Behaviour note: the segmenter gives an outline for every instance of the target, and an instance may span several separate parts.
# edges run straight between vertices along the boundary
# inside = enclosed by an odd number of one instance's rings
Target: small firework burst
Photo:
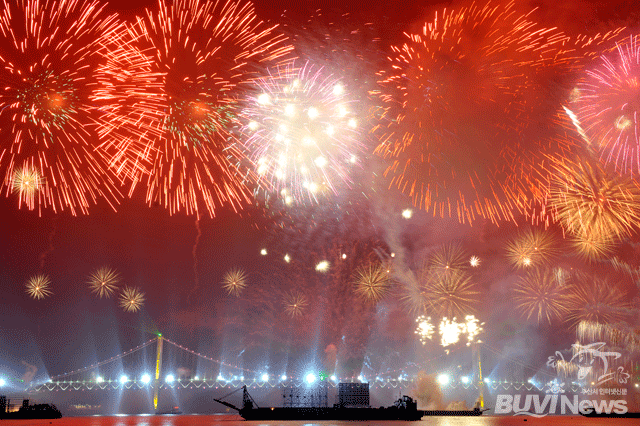
[[[444,347],[457,343],[460,339],[460,335],[464,332],[464,324],[456,322],[456,317],[451,320],[446,317],[443,317],[439,325],[439,333],[441,337],[441,345]]]
[[[239,297],[240,293],[246,288],[247,284],[247,274],[243,269],[235,268],[226,273],[223,279],[223,289],[230,295],[234,296]]]
[[[139,288],[135,287],[124,287],[120,295],[119,306],[123,308],[127,312],[135,312],[141,309],[145,299],[144,294]]]
[[[119,275],[116,271],[106,267],[102,267],[90,275],[88,283],[92,292],[98,295],[100,298],[112,296],[120,279]]]
[[[35,204],[35,196],[42,188],[45,182],[45,181],[40,172],[35,167],[24,166],[14,171],[12,181],[13,192],[18,194],[20,203],[24,202],[29,209],[33,209]]]
[[[427,341],[432,339],[435,328],[431,322],[431,318],[421,315],[416,320],[417,326],[415,332],[418,335],[421,342],[424,345]]]
[[[26,284],[26,291],[29,296],[35,299],[42,299],[49,296],[53,294],[50,288],[51,281],[48,276],[40,274],[33,277],[28,280]]]
[[[528,272],[526,276],[520,279],[513,290],[515,294],[514,299],[517,308],[521,310],[527,319],[534,317],[539,323],[545,320],[550,324],[554,321],[563,318],[569,312],[567,308],[567,286],[558,280],[558,274],[554,271],[546,269],[543,270],[537,269]]]
[[[472,315],[467,315],[465,318],[465,332],[467,336],[467,341],[468,339],[467,346],[485,329],[483,329],[484,323],[480,323],[479,320]]]
[[[439,316],[445,316],[450,317],[461,316],[474,310],[479,301],[478,297],[480,294],[470,276],[465,273],[455,273],[439,276],[433,276],[424,285],[422,293],[422,297],[427,310]]]
[[[474,267],[474,268],[479,266],[481,262],[480,258],[476,256],[471,256],[471,259],[470,257],[469,262],[470,266]]]
[[[606,281],[582,274],[576,274],[573,278],[573,284],[570,292],[567,298],[567,305],[568,313],[564,319],[574,327],[577,327],[581,321],[609,324],[615,323],[621,321],[626,316],[629,305],[629,301],[627,293],[622,289]]]
[[[384,297],[390,286],[390,277],[387,267],[379,262],[365,264],[356,269],[354,276],[355,292],[369,302],[376,303]]]
[[[292,291],[284,295],[284,310],[290,317],[294,318],[302,315],[308,305],[308,302],[306,297],[302,292],[298,291]]]
[[[526,229],[518,234],[514,239],[509,241],[506,246],[507,256],[512,265],[518,268],[523,268],[533,266],[538,266],[547,262],[551,256],[555,253],[554,242],[552,235],[537,229]]]
[[[445,274],[449,275],[459,273],[467,268],[466,254],[461,245],[457,243],[452,244],[446,244],[440,247],[431,253],[426,261],[426,267],[429,275],[436,274],[441,275]]]
[[[315,269],[315,270],[319,272],[323,272],[323,273],[328,271],[330,266],[330,262],[326,260],[323,260],[316,264]]]

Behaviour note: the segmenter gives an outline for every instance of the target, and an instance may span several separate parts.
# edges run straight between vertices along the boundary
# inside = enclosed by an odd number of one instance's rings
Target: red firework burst
[[[9,195],[15,187],[22,171],[27,170],[38,177],[38,185],[26,194],[23,187],[18,192],[29,209],[48,207],[55,211],[69,209],[72,214],[86,213],[89,206],[100,198],[105,199],[113,206],[119,195],[112,177],[106,173],[106,163],[96,151],[99,141],[97,128],[102,119],[102,113],[95,102],[97,89],[103,77],[96,66],[102,61],[105,43],[121,28],[114,16],[108,16],[96,2],[79,0],[42,1],[38,0],[19,0],[3,3],[0,7],[0,121],[0,164],[1,188]]]
[[[113,111],[113,126],[126,129],[126,136],[103,147],[112,158],[112,166],[133,178],[132,190],[141,180],[146,186],[146,197],[149,204],[161,204],[173,214],[181,210],[193,215],[205,209],[211,217],[221,205],[228,204],[236,210],[251,199],[251,190],[247,186],[254,178],[241,163],[243,157],[236,145],[236,137],[232,130],[237,124],[238,108],[234,92],[256,75],[256,66],[277,62],[290,51],[283,36],[277,35],[274,28],[257,21],[252,4],[243,1],[209,2],[197,0],[178,0],[171,3],[160,1],[158,12],[147,11],[128,31],[129,40],[115,51],[112,61],[125,69],[126,78],[107,92],[104,97],[121,98],[121,105]]]

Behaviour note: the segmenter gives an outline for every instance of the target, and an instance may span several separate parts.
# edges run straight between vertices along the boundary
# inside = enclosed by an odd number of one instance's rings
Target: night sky
[[[279,280],[287,287],[287,266],[281,259],[289,253],[297,270],[312,269],[314,264],[341,249],[359,256],[373,246],[386,257],[393,253],[408,267],[435,247],[454,241],[462,242],[467,252],[488,260],[478,281],[483,302],[476,314],[486,324],[487,340],[509,351],[528,345],[540,351],[530,362],[543,361],[550,350],[569,346],[575,335],[571,330],[553,334],[553,327],[522,318],[508,304],[508,289],[518,277],[504,259],[503,244],[520,229],[512,222],[479,220],[471,226],[449,218],[442,219],[414,208],[412,219],[402,219],[401,212],[413,206],[411,198],[389,189],[381,175],[384,168],[380,159],[366,163],[352,192],[339,195],[330,205],[296,210],[292,220],[282,220],[276,212],[247,204],[239,213],[226,206],[216,211],[216,217],[170,214],[164,207],[146,204],[142,187],[130,198],[125,196],[115,210],[102,200],[89,208],[89,215],[20,209],[13,193],[0,198],[0,285],[3,290],[0,306],[0,374],[19,378],[25,372],[21,360],[38,367],[37,379],[44,379],[107,358],[152,338],[157,331],[171,339],[215,357],[223,357],[226,351],[238,351],[251,337],[229,337],[224,330],[246,330],[251,324],[229,326],[228,316],[252,310],[267,285]],[[255,0],[257,16],[295,28],[319,10],[333,17],[349,12],[348,26],[370,21],[378,41],[352,48],[381,52],[366,63],[371,73],[389,51],[389,45],[402,39],[402,32],[433,17],[434,11],[459,5],[453,2],[375,1],[370,4],[355,0],[331,1]],[[621,26],[635,27],[640,18],[635,2],[560,2],[544,1],[517,2],[519,11],[539,7],[531,16],[547,27],[558,26],[569,34],[592,34]],[[399,301],[386,299],[376,308],[367,308],[362,315],[380,326],[380,330],[366,330],[365,346],[374,352],[378,347],[393,348],[412,360],[420,346],[413,333],[414,318]],[[140,287],[147,297],[141,312],[124,313],[113,299],[98,299],[87,290],[87,276],[103,265],[115,269],[121,276],[121,284]],[[323,360],[326,346],[335,342],[320,331],[326,322],[306,316],[294,331],[274,330],[273,334],[296,334],[296,357],[314,356]],[[249,275],[247,288],[238,300],[222,291],[222,276],[232,268],[244,268]],[[25,281],[39,272],[51,276],[53,296],[33,301],[25,292]],[[129,18],[156,4],[149,0],[108,2],[108,9]],[[632,261],[637,258],[637,234],[621,242],[617,254]],[[584,265],[592,273],[599,274],[601,264],[564,259],[563,266]],[[274,345],[263,347],[253,341],[254,359],[262,361],[261,352],[282,353]],[[309,304],[328,308],[332,297],[309,295]],[[345,318],[345,335],[358,333],[358,326]],[[330,273],[313,285],[330,287]],[[427,347],[430,354],[442,354],[442,349],[436,344]],[[310,29],[330,24],[321,20],[307,25]],[[550,232],[562,241],[562,230],[552,227]],[[623,284],[633,297],[636,291],[632,282]],[[518,226],[527,227],[527,218],[517,217]],[[373,137],[366,135],[367,148],[374,148]],[[266,257],[259,253],[263,247],[270,252]],[[313,35],[304,34],[302,40],[313,40]],[[370,191],[364,199],[359,198],[363,191]]]

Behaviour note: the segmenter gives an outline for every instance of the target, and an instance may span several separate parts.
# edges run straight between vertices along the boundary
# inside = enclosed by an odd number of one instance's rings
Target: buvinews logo
[[[592,400],[584,399],[580,401],[578,395],[569,396],[565,395],[553,395],[549,394],[542,396],[535,394],[528,394],[524,395],[497,395],[496,404],[494,411],[495,414],[503,414],[526,415],[536,417],[543,417],[550,414],[571,414],[575,415],[584,414],[588,414],[594,410],[598,413],[614,414],[626,414],[627,408],[627,400]]]

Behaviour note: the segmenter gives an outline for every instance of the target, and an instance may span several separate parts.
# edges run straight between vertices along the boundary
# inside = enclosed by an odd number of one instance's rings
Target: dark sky
[[[215,219],[203,218],[199,224],[201,231],[196,253],[198,277],[194,275],[193,249],[197,236],[195,218],[179,214],[171,216],[162,208],[146,206],[139,191],[133,200],[125,199],[115,212],[102,203],[92,207],[89,215],[75,217],[66,212],[37,212],[18,209],[16,199],[12,196],[0,198],[0,285],[4,292],[0,306],[0,336],[4,360],[18,372],[20,359],[46,368],[55,374],[79,366],[72,361],[77,355],[76,348],[95,342],[97,357],[114,355],[114,340],[124,349],[136,345],[150,337],[141,330],[161,331],[187,344],[201,345],[198,331],[180,335],[183,326],[175,321],[174,314],[189,310],[193,303],[188,296],[198,280],[200,304],[213,314],[222,304],[219,294],[222,274],[231,267],[243,267],[257,272],[271,260],[260,257],[259,249],[273,239],[268,219],[263,218],[260,211],[249,208],[240,214],[222,209]],[[400,0],[364,2],[360,0],[327,1],[259,0],[255,2],[258,15],[276,21],[286,9],[290,16],[303,16],[316,9],[350,12],[365,19],[378,19],[383,34],[398,34],[418,16],[431,17],[430,9],[451,4],[444,2],[435,3]],[[633,20],[638,11],[634,1],[622,1],[613,6],[608,1],[576,2],[543,0],[528,3],[541,8],[535,14],[547,25],[565,25],[568,31],[593,31],[593,22],[605,27]],[[125,314],[111,301],[99,301],[88,294],[85,283],[90,272],[107,264],[121,273],[123,283],[139,286],[146,292],[147,302],[141,314]],[[33,301],[24,292],[24,281],[39,272],[51,275],[54,295],[46,301]],[[109,2],[109,8],[130,17],[156,3],[148,0],[119,0]],[[426,231],[416,223],[405,232],[418,245]],[[453,225],[447,221],[443,229],[473,236],[482,231]]]

